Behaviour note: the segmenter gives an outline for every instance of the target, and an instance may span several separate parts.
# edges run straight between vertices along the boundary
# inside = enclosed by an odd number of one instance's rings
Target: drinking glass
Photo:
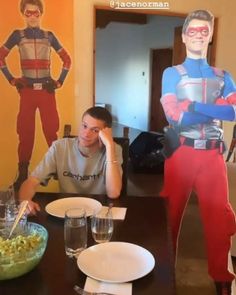
[[[10,187],[3,189],[5,188],[1,189],[0,190],[0,204],[14,204],[15,202],[15,196],[14,189],[11,185]]]
[[[72,208],[67,210],[65,214],[64,231],[65,251],[67,256],[72,257],[77,257],[83,249],[84,250],[87,246],[87,222],[86,213],[84,209],[82,208]]]
[[[3,231],[7,233],[11,231],[10,230],[15,220],[20,208],[20,205],[15,203],[0,203],[0,232],[2,232]],[[21,218],[17,227],[19,228],[23,228],[25,225],[27,221],[27,216],[25,213]]]
[[[109,242],[112,236],[113,232],[114,225],[113,222],[112,213],[110,209],[106,210],[102,210],[99,212],[94,214],[91,218],[91,227],[92,235],[94,239],[97,243],[100,243]]]

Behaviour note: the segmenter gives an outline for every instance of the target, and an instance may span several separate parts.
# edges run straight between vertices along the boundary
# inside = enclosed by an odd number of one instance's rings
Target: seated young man
[[[120,194],[122,185],[122,148],[113,141],[111,125],[112,125],[112,116],[105,108],[99,107],[91,107],[83,114],[81,124],[79,128],[78,137],[72,138],[66,138],[60,139],[54,142],[39,164],[22,185],[19,192],[19,200],[29,200],[30,213],[33,214],[40,210],[39,205],[32,200],[38,185],[47,185],[48,181],[53,177],[59,180],[60,192],[70,193],[93,194],[106,194],[111,198],[118,198]]]

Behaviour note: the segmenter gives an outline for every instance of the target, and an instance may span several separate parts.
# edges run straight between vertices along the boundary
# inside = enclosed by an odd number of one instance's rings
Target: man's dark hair
[[[43,4],[41,0],[21,0],[20,5],[20,10],[22,14],[24,13],[26,5],[29,4],[33,5],[38,6],[39,9],[42,15],[43,11]]]
[[[190,13],[189,13],[185,20],[184,25],[183,23],[182,33],[186,33],[187,28],[190,22],[194,19],[202,20],[207,21],[208,21],[212,29],[214,25],[214,18],[213,14],[209,11],[205,10],[196,10]]]
[[[83,117],[88,114],[89,115],[94,118],[103,121],[105,123],[106,127],[110,127],[111,129],[112,123],[112,117],[110,113],[107,109],[103,107],[99,107],[95,106],[90,108],[86,111],[84,112]]]

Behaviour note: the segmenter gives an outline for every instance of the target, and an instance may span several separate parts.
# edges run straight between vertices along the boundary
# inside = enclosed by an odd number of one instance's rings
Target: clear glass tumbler
[[[15,194],[13,186],[9,186],[8,188],[4,188],[0,189],[0,204],[14,204],[15,202]]]
[[[66,211],[65,216],[64,227],[64,231],[65,251],[67,256],[72,257],[77,257],[80,253],[82,251],[87,247],[87,222],[86,213],[84,209],[82,208],[71,208]]]
[[[103,210],[103,209],[99,212],[94,214],[91,218],[91,227],[92,235],[94,239],[97,243],[100,243],[109,242],[112,236],[114,227],[113,221],[112,214],[111,210]]]
[[[5,203],[7,204],[0,203],[0,231],[1,235],[6,235],[8,236],[15,220],[19,211],[20,207],[20,205],[16,204],[17,203],[13,204]],[[14,232],[13,236],[22,231],[27,222],[27,216],[25,213],[21,218],[17,226],[17,228]]]

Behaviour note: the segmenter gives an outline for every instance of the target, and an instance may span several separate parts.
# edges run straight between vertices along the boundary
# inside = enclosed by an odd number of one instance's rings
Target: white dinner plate
[[[134,244],[122,242],[108,242],[106,243],[98,244],[88,248],[81,252],[77,259],[77,263],[80,270],[88,276],[95,279],[106,282],[116,283],[120,283],[127,282],[140,278],[148,274],[153,269],[155,264],[155,260],[153,256],[149,251],[144,248]]]
[[[65,211],[68,209],[72,208],[81,207],[85,209],[87,217],[88,216],[90,216],[94,214],[94,212],[98,212],[102,208],[102,204],[96,200],[90,198],[78,197],[67,197],[69,198],[64,198],[56,200],[46,205],[45,209],[48,214],[58,217],[64,218],[65,216]]]

